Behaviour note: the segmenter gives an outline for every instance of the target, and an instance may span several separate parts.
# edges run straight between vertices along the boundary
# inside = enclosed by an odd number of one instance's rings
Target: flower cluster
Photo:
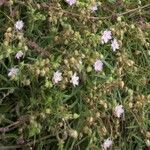
[[[16,1],[0,2],[1,13],[0,22],[1,27],[0,38],[0,66],[1,70],[0,79],[0,104],[5,107],[0,109],[2,115],[0,115],[1,121],[0,132],[5,136],[1,140],[3,145],[23,145],[29,142],[34,143],[34,137],[41,137],[45,143],[49,142],[46,137],[52,135],[54,140],[50,141],[49,148],[54,149],[62,148],[65,149],[76,148],[83,149],[83,145],[87,149],[99,148],[104,150],[115,149],[136,149],[144,149],[150,146],[149,116],[149,105],[150,101],[149,86],[149,58],[150,54],[149,47],[149,26],[146,6],[144,6],[147,2],[135,4],[135,2],[120,1],[119,3],[114,0],[103,1],[93,0],[54,0],[50,2],[46,1],[31,1],[26,2]],[[138,18],[139,13],[133,13],[131,18],[123,11],[134,8],[134,12],[138,11],[137,6],[142,10]],[[33,144],[33,149],[44,149],[37,138],[36,148]],[[128,140],[124,142],[124,129],[128,130],[126,136]],[[4,133],[12,135],[10,139]],[[7,130],[7,126],[13,127]],[[132,10],[127,13],[132,14]],[[110,12],[117,13],[112,15]],[[86,141],[87,137],[91,140]],[[118,5],[119,9],[115,7]],[[135,137],[130,135],[137,135]]]
[[[106,43],[110,42],[108,41],[112,39],[112,32],[108,30],[105,30],[103,33],[102,37],[101,38],[101,42],[102,44]],[[112,41],[111,46],[114,52],[118,49],[119,49],[119,45],[116,39],[115,38],[111,41],[111,43]]]
[[[52,80],[54,84],[58,84],[59,82],[63,80],[62,74],[59,70],[55,72],[53,76]],[[71,77],[70,83],[72,83],[74,87],[79,85],[79,75],[78,77],[76,71]],[[100,60],[96,60],[96,61],[93,66],[94,66],[94,70],[98,72],[103,70],[103,62]],[[22,30],[22,29],[24,25],[23,21],[20,20],[15,23],[15,28],[18,30]],[[15,58],[19,60],[20,59],[24,56],[24,53],[22,51],[18,51],[16,55],[15,54]],[[14,68],[12,68],[8,75],[8,76],[12,77],[13,75],[13,77],[16,76],[18,71],[14,71]],[[74,1],[66,1],[71,5],[75,3],[75,1]],[[107,35],[104,35],[104,41],[107,41],[107,39],[105,39]],[[96,7],[93,9],[97,8],[97,5],[93,6]],[[81,60],[79,63],[82,64]],[[105,34],[107,34],[106,32]]]
[[[112,32],[108,30],[105,30],[102,35],[101,40],[102,44],[108,43],[111,39],[112,41],[111,46],[114,52],[115,51],[117,50],[115,49],[119,49],[119,45],[115,37],[113,40],[112,36]],[[58,84],[64,79],[63,76],[62,72],[60,70],[56,70],[58,71],[54,72],[52,79],[53,84]],[[93,65],[95,71],[97,72],[101,72],[103,69],[103,63],[100,59],[96,59],[96,60]],[[124,110],[122,105],[118,105],[117,107],[116,105],[114,112],[116,116],[116,117],[120,118],[123,114],[124,116]],[[75,87],[79,85],[79,81],[80,79],[76,72],[74,72],[74,73],[71,77],[70,82]],[[13,78],[18,75],[19,70],[18,68],[11,68],[9,71],[8,76]],[[113,142],[111,142],[113,141],[109,138],[105,140],[102,146],[103,149],[106,150],[111,146]],[[16,30],[20,31],[21,30],[23,29],[24,25],[23,21],[20,20],[16,22],[15,25]],[[24,53],[22,51],[18,51],[15,56],[15,58],[19,60],[20,59],[24,56]],[[68,0],[66,1],[70,6],[76,3],[76,0]],[[97,9],[97,6],[95,3],[91,9],[94,13]],[[83,64],[84,63],[80,61],[79,64]]]

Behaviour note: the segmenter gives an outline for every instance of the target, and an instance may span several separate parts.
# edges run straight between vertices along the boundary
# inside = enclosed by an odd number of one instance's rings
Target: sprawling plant
[[[0,0],[0,142],[0,149],[28,149],[47,150],[51,149],[72,150],[76,149],[80,150],[118,149],[133,150],[148,149],[150,145],[150,72],[150,18],[149,14],[150,4],[149,0],[92,0]]]

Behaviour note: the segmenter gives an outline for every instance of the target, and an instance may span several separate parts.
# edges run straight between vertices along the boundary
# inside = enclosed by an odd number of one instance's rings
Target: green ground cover
[[[0,0],[0,150],[22,149],[49,150],[127,150],[148,150],[150,146],[150,0],[47,0]]]

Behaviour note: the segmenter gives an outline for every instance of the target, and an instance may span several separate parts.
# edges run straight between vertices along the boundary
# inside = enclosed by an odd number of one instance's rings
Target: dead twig
[[[0,129],[0,133],[3,133],[11,131],[23,124],[29,121],[29,116],[23,116],[19,118],[19,120],[5,127],[1,127]]]
[[[0,150],[14,150],[19,148],[23,148],[31,146],[39,142],[50,138],[54,136],[55,135],[47,135],[37,140],[31,141],[27,143],[22,145],[18,145],[6,146],[0,146]],[[52,139],[52,141],[56,140],[57,139]]]
[[[39,53],[43,56],[47,57],[51,57],[50,56],[49,52],[45,50],[45,49],[40,47],[36,42],[26,39],[26,42],[28,46],[29,47],[35,50],[35,52],[36,50],[38,54]]]
[[[136,11],[144,9],[149,7],[150,5],[150,4],[144,5],[144,6],[133,9],[120,13],[113,14],[109,16],[104,17],[100,17],[88,16],[79,14],[72,12],[67,11],[60,8],[49,5],[44,3],[44,4],[40,6],[43,6],[44,8],[48,8],[49,10],[53,10],[51,9],[58,11],[60,11],[64,14],[70,15],[75,17],[79,17],[83,16],[81,17],[93,20],[103,20],[112,18],[114,15],[117,17],[126,15]]]

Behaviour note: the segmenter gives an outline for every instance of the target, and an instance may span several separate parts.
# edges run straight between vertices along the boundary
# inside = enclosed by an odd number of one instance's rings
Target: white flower
[[[17,74],[19,70],[18,68],[14,68],[14,67],[10,69],[9,70],[8,76],[11,77],[15,77]]]
[[[112,144],[113,143],[111,139],[109,138],[105,140],[102,146],[103,150],[107,150],[109,147],[110,149],[110,147]]]
[[[53,79],[52,79],[54,83],[55,84],[56,84],[62,80],[62,74],[59,70],[55,72],[53,76]]]
[[[107,30],[106,29],[103,33],[102,38],[101,36],[101,40],[102,44],[106,43],[110,40],[112,39],[112,35],[111,31]]]
[[[15,28],[18,30],[22,30],[23,26],[24,26],[24,22],[22,20],[18,20],[15,24]]]
[[[72,83],[74,87],[77,85],[79,85],[79,78],[76,73],[76,71],[71,78],[70,83]]]
[[[116,39],[114,39],[111,44],[111,46],[114,52],[117,50],[115,49],[119,49],[119,45]]]
[[[102,71],[103,67],[103,62],[100,60],[96,60],[96,61],[93,66],[94,66],[95,71]]]
[[[76,0],[66,0],[67,3],[71,6],[76,3]]]
[[[119,105],[115,107],[115,114],[119,119],[123,113],[124,115],[124,110],[122,105]]]
[[[96,3],[95,5],[91,7],[92,12],[94,12],[98,10]]]
[[[18,51],[16,55],[15,54],[15,58],[19,59],[23,56],[23,52],[22,51]]]

